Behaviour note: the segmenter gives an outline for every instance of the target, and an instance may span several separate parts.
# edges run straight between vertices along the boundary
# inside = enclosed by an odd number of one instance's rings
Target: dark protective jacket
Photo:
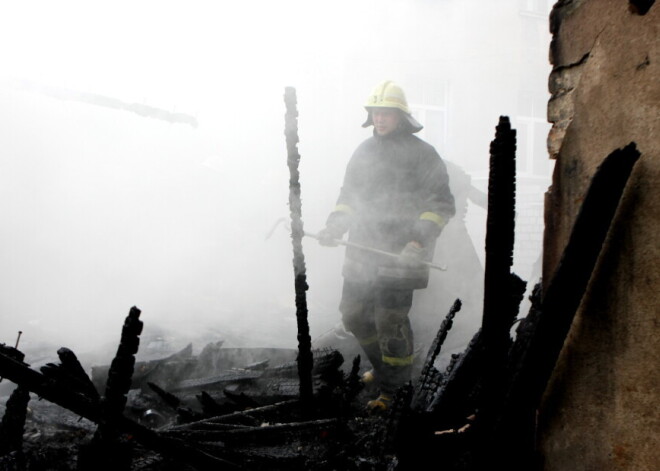
[[[349,230],[349,242],[399,254],[409,241],[418,241],[425,247],[427,260],[432,260],[436,240],[447,221],[455,214],[454,199],[450,191],[446,166],[434,148],[407,130],[400,130],[382,137],[376,134],[362,143],[355,151],[349,162],[335,210],[329,216],[328,227],[333,227],[340,235]],[[411,267],[403,265],[396,259],[348,246],[342,275],[347,279],[355,281],[368,281],[404,289],[425,288],[428,282],[428,266]]]

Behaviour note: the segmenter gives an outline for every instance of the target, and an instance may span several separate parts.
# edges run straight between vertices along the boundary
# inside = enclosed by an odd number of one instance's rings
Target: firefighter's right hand
[[[318,240],[321,246],[334,247],[338,246],[337,240],[341,238],[341,234],[337,234],[337,231],[327,225],[325,228],[318,232]]]
[[[405,246],[403,250],[399,255],[399,260],[401,264],[408,266],[418,266],[423,262],[426,251],[418,242],[411,241]]]

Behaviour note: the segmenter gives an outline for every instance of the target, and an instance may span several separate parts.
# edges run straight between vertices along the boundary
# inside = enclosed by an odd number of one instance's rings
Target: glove
[[[335,211],[330,214],[327,220],[325,228],[318,233],[318,239],[320,244],[324,246],[335,247],[339,244],[336,241],[341,239],[343,235],[349,228],[349,217],[346,213]]]
[[[407,244],[399,255],[398,259],[401,264],[409,266],[416,266],[421,265],[424,260],[425,255],[427,251],[417,242],[412,241]]]
[[[318,240],[321,246],[334,247],[338,246],[337,240],[341,238],[342,235],[337,229],[330,226],[326,226],[325,228],[318,232]]]
[[[427,247],[433,244],[440,234],[442,230],[436,223],[428,220],[418,220],[415,224],[412,237],[415,238],[412,240],[418,241],[422,246]]]

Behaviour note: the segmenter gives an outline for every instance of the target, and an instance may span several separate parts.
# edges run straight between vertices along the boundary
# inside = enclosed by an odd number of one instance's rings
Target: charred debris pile
[[[559,267],[547,286],[535,285],[528,315],[518,318],[518,310],[527,284],[511,271],[514,235],[516,137],[507,117],[501,117],[491,144],[483,323],[463,352],[453,355],[445,371],[439,371],[436,361],[456,315],[460,315],[461,301],[457,299],[441,324],[418,376],[399,390],[388,412],[371,416],[364,408],[367,387],[360,381],[360,356],[346,360],[337,349],[312,350],[307,319],[305,264],[300,240],[303,236],[298,165],[295,89],[286,89],[286,135],[290,171],[290,200],[299,345],[297,351],[224,349],[219,343],[208,345],[195,357],[191,347],[157,360],[136,362],[142,326],[139,308],[132,308],[125,321],[116,355],[108,366],[94,368],[89,377],[72,351],[65,348],[57,350],[58,361],[33,370],[19,348],[0,344],[0,377],[17,384],[5,406],[0,429],[0,470],[236,470],[423,470],[540,469],[534,441],[536,410],[592,271],[627,180],[638,155],[634,143],[607,156],[592,180]]]

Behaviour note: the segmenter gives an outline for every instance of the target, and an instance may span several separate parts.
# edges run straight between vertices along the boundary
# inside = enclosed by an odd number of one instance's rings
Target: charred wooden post
[[[527,327],[530,331],[520,340],[522,344],[516,346],[518,355],[515,372],[502,411],[498,434],[508,436],[506,443],[496,442],[494,446],[511,444],[526,440],[530,447],[529,438],[520,436],[521,431],[533,429],[532,421],[537,407],[541,399],[592,274],[628,179],[640,154],[632,142],[624,148],[616,150],[606,157],[595,173],[583,201],[558,267],[546,289],[541,302],[540,315],[536,309],[530,313],[530,321],[536,321]],[[523,469],[528,463],[522,461],[516,464]],[[530,450],[527,455],[519,455],[521,461],[529,457]],[[507,449],[500,449],[503,454],[507,454]]]
[[[19,385],[14,390],[7,401],[5,413],[0,424],[0,457],[15,451],[21,452],[23,443],[23,436],[27,414],[27,409],[30,398],[29,390],[24,387]]]
[[[123,325],[120,343],[116,355],[112,361],[107,380],[105,394],[101,402],[101,420],[97,431],[100,438],[116,436],[116,431],[115,421],[122,415],[127,399],[127,395],[130,388],[135,362],[135,356],[139,347],[139,338],[144,324],[139,319],[141,311],[136,307],[132,307]]]
[[[485,247],[484,303],[481,333],[484,351],[483,380],[478,421],[480,428],[489,428],[500,404],[506,381],[505,371],[508,353],[511,343],[510,330],[517,315],[520,302],[524,293],[526,283],[512,273],[515,225],[516,131],[512,129],[508,117],[501,116],[496,129],[496,135],[490,146],[490,171],[489,178],[487,228]]]
[[[291,221],[291,234],[294,256],[293,260],[295,283],[295,296],[299,351],[298,356],[298,368],[300,380],[300,398],[303,406],[310,407],[313,395],[312,380],[313,356],[311,349],[311,344],[306,295],[307,285],[304,255],[302,249],[302,240],[304,233],[301,212],[301,194],[298,165],[300,160],[300,156],[297,147],[299,140],[297,122],[297,102],[295,89],[287,86],[284,97],[286,106],[285,125],[285,132],[288,156],[288,165],[290,173],[289,190],[289,201]]]
[[[142,332],[143,324],[139,319],[141,311],[136,307],[132,307],[123,325],[121,337],[117,352],[111,364],[106,385],[105,394],[100,403],[100,415],[97,429],[91,444],[81,451],[80,461],[82,469],[93,469],[101,465],[109,465],[115,470],[130,469],[130,457],[129,448],[120,440],[121,436],[119,424],[122,417],[131,383],[135,362],[135,358],[139,345],[139,336]]]
[[[501,116],[496,127],[495,139],[490,143],[490,168],[489,173],[487,227],[485,243],[485,268],[482,328],[482,340],[486,349],[496,356],[498,361],[504,357],[508,348],[509,330],[515,317],[511,315],[511,269],[513,261],[515,222],[515,175],[516,131],[512,129],[508,117]]]
[[[516,131],[512,129],[508,117],[501,116],[497,125],[495,137],[490,146],[490,164],[484,290],[482,326],[463,353],[455,361],[443,379],[439,390],[432,399],[430,409],[443,429],[454,429],[478,408],[480,412],[480,423],[487,423],[504,386],[504,372],[511,340],[509,332],[518,311],[517,301],[521,299],[524,292],[524,282],[511,273],[514,243],[515,220],[515,167]]]

